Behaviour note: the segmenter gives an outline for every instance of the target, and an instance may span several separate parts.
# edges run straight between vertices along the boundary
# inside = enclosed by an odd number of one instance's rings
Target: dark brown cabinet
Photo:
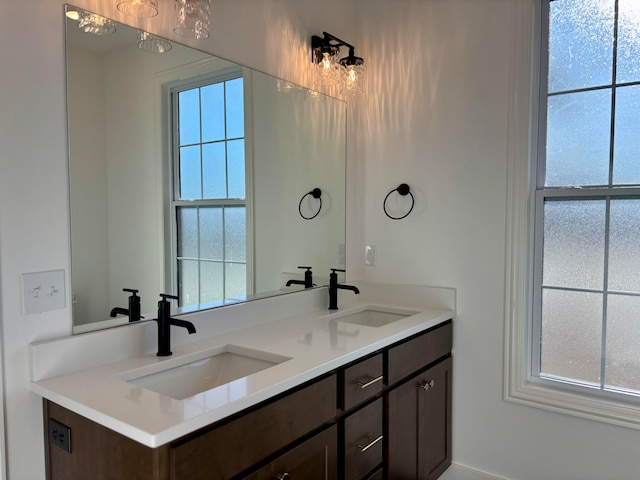
[[[149,448],[47,400],[44,401],[45,432],[51,418],[70,428],[72,438],[71,453],[64,450],[46,438],[47,480],[102,479],[179,480],[217,479],[280,480],[435,480],[451,463],[451,427],[452,321],[447,322],[397,343],[236,415],[157,448]]]
[[[399,385],[388,393],[388,478],[396,480],[413,479],[430,480],[438,478],[451,464],[451,358],[448,358],[422,373],[414,376]]]
[[[337,429],[335,425],[288,451],[267,465],[245,478],[249,480],[295,480],[299,479],[310,480],[337,480],[337,452],[336,447]]]

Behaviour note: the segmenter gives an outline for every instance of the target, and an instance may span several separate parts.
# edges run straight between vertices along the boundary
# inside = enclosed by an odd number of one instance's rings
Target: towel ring
[[[322,194],[321,189],[317,187],[303,195],[299,203],[299,214],[303,219],[310,220],[316,217],[320,212],[322,208],[322,200],[321,196]],[[307,217],[302,212],[302,203],[304,199],[310,195],[314,198],[319,200],[319,206],[317,211],[314,215]]]
[[[385,197],[383,204],[383,209],[386,216],[391,219],[395,220],[399,220],[404,218],[408,216],[412,211],[414,207],[415,203],[415,198],[410,189],[409,185],[405,183],[401,184],[395,189],[389,192]],[[396,217],[391,216],[387,211],[386,204],[388,197],[394,192],[398,192],[402,196],[410,195],[411,199],[411,206],[409,210],[406,214],[402,216]]]

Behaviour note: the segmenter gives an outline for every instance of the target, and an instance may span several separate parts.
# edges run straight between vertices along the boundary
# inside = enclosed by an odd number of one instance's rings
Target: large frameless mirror
[[[112,33],[99,35],[81,27],[78,13],[66,18],[66,42],[74,333],[128,323],[128,289],[137,290],[143,319],[153,319],[160,292],[179,296],[173,307],[177,314],[296,291],[305,287],[297,282],[287,287],[287,281],[304,279],[303,265],[313,268],[314,285],[325,285],[330,268],[344,266],[345,220],[345,163],[346,105],[342,101],[316,93],[191,48],[161,39],[114,21]],[[65,10],[84,12],[68,5]]]

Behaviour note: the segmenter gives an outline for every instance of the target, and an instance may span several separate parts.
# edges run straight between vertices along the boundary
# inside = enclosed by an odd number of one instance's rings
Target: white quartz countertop
[[[444,322],[454,316],[453,310],[394,305],[420,312],[380,327],[373,327],[335,321],[336,316],[342,316],[370,305],[386,305],[364,300],[352,302],[334,314],[324,309],[313,309],[305,313],[174,346],[172,357],[158,357],[153,352],[65,374],[32,381],[32,390],[39,395],[149,447],[157,447],[224,418],[403,339]],[[228,345],[243,347],[291,358],[283,362],[238,380],[180,400],[147,389],[122,379],[134,377],[137,369],[155,370],[181,363],[185,360]]]

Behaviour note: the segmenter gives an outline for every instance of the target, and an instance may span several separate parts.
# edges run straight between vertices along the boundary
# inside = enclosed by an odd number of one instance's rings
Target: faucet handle
[[[170,301],[166,299],[172,299],[179,300],[179,297],[174,295],[166,294],[161,294],[159,295],[162,299],[162,301]]]
[[[331,268],[329,269],[334,273],[339,272],[343,272],[343,273],[347,271],[345,269]]]
[[[137,289],[133,289],[123,288],[124,293],[125,292],[129,292],[132,293],[135,298],[136,294],[140,291]]]
[[[313,268],[310,266],[299,266],[296,268],[303,269],[307,269],[305,270],[309,271]]]

